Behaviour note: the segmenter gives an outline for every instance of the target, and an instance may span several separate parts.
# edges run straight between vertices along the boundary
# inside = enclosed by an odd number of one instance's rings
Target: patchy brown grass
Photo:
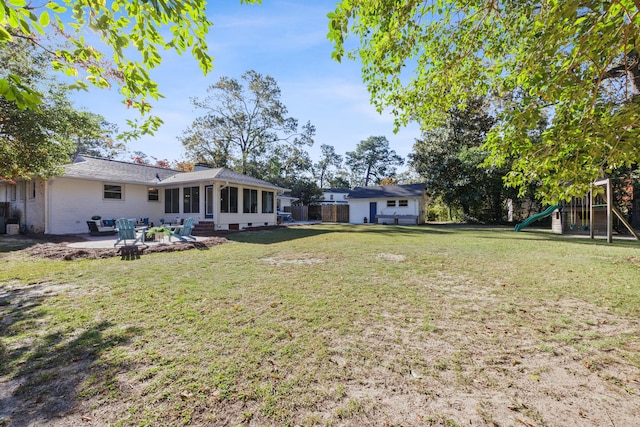
[[[630,426],[638,425],[640,410],[640,291],[637,280],[640,250],[636,244],[568,240],[545,234],[474,228],[318,226],[289,230],[268,230],[227,236],[237,243],[182,253],[146,254],[136,262],[122,262],[116,258],[63,262],[13,253],[1,258],[0,297],[2,352],[0,419],[4,425],[358,425]]]

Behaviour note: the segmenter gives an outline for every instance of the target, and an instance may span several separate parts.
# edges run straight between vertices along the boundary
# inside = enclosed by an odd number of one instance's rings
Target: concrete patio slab
[[[92,236],[87,234],[81,236],[86,239],[85,241],[69,243],[67,246],[72,248],[95,249],[110,249],[114,248],[114,245],[117,240],[117,235],[109,236]],[[183,242],[176,238],[172,238],[171,242],[167,239],[161,242],[157,242],[152,240],[148,240],[143,244],[137,242],[136,246],[152,246],[165,245],[182,244]],[[195,242],[200,242],[207,239],[207,237],[193,236],[196,237]]]

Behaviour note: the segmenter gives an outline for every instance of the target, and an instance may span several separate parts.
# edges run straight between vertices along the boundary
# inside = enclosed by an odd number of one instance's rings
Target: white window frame
[[[389,207],[396,207],[396,200],[387,200],[386,202],[386,206]]]
[[[123,184],[107,183],[103,183],[103,188],[102,190],[103,194],[102,199],[108,201],[121,201],[125,200],[125,189]],[[106,193],[120,194],[120,198],[112,197],[105,197]],[[120,188],[120,191],[114,190],[107,190],[107,186],[118,187]]]
[[[152,202],[160,202],[160,192],[158,187],[150,187],[149,186],[148,191],[147,201]],[[153,199],[151,198],[152,192],[155,192],[155,197],[157,198]]]
[[[408,207],[408,199],[400,199],[402,200],[398,200],[398,206],[401,207]]]

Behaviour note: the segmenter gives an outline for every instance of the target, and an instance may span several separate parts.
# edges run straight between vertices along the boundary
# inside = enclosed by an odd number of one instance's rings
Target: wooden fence
[[[295,221],[307,221],[308,219],[308,206],[291,206],[291,213],[294,220]]]
[[[349,205],[312,205],[310,206],[291,206],[291,212],[292,216],[295,221],[299,221],[320,220],[324,222],[328,222],[349,223]]]
[[[323,222],[349,223],[349,205],[339,205],[335,204],[333,205],[322,205],[322,209],[321,216]]]

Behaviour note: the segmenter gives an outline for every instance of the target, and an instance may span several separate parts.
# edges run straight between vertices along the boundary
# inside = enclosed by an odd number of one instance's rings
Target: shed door
[[[377,202],[370,202],[370,207],[369,222],[371,223],[375,223],[376,219],[377,209]]]

